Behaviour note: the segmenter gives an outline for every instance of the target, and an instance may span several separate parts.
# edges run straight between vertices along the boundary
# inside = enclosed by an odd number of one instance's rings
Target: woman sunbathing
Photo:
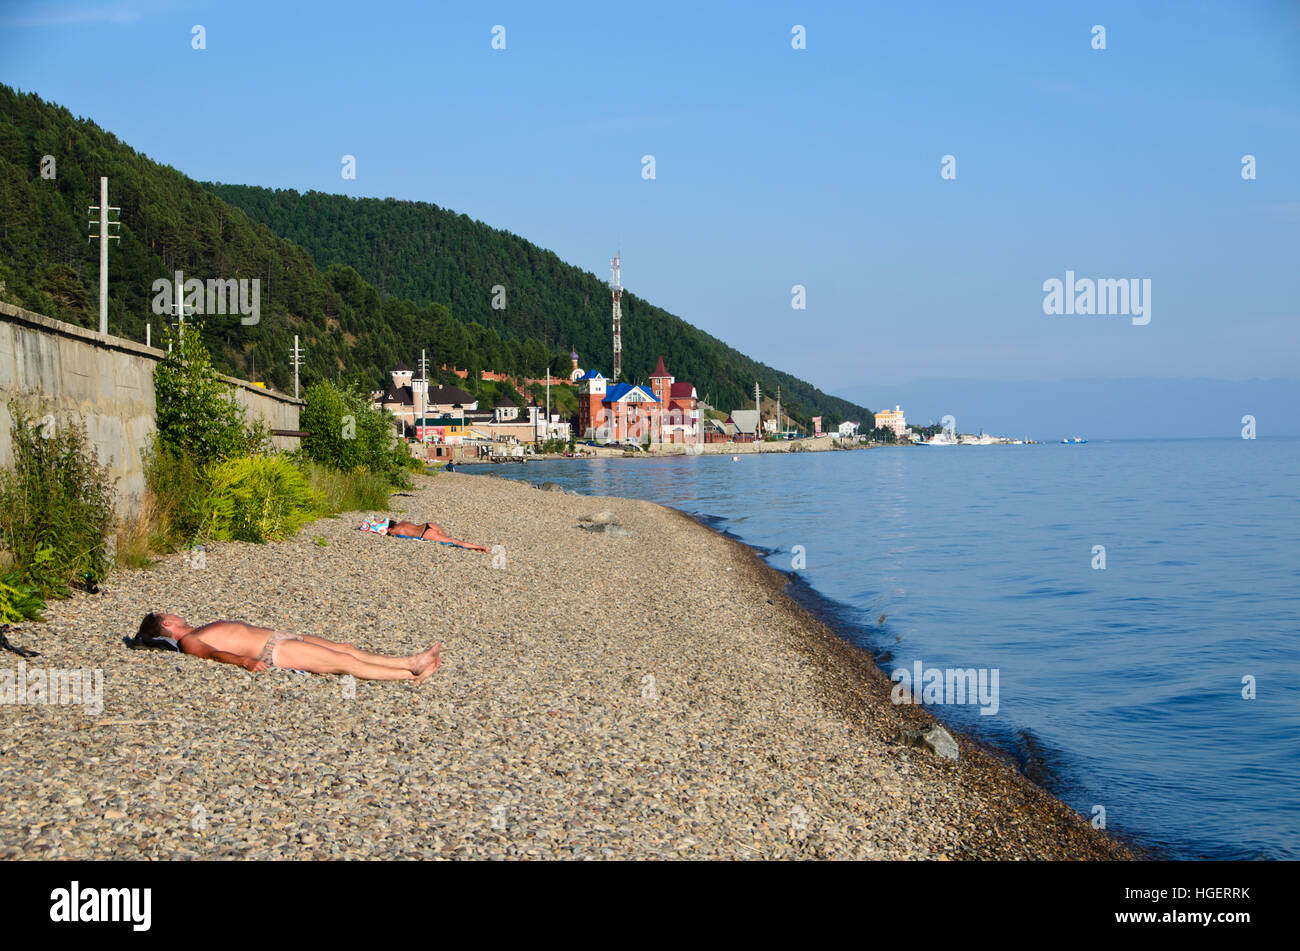
[[[218,621],[196,628],[176,614],[152,613],[144,617],[133,646],[153,646],[171,640],[181,652],[242,667],[253,673],[275,667],[327,674],[347,674],[365,680],[412,680],[422,683],[440,667],[442,643],[437,643],[421,653],[402,657],[394,657],[363,651],[352,646],[309,635],[295,635],[234,621]]]
[[[428,522],[421,525],[412,522],[383,519],[371,520],[367,519],[360,527],[361,529],[392,536],[436,541],[445,544],[482,552],[489,552],[488,547],[466,542],[447,535],[437,523]]]

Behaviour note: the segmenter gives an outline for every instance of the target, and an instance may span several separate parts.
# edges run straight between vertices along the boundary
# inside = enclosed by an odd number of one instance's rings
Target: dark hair
[[[148,614],[143,618],[135,639],[138,644],[143,644],[158,638],[166,636],[166,631],[162,623],[162,614],[156,612]]]
[[[155,612],[146,615],[142,621],[137,634],[134,638],[126,637],[124,641],[128,647],[135,649],[148,648],[180,651],[179,645],[168,634],[162,623],[163,614]]]

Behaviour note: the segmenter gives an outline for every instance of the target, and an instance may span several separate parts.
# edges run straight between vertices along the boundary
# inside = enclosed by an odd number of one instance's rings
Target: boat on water
[[[1066,437],[1061,440],[1061,444],[1086,444],[1088,440],[1085,438],[1075,436],[1077,437]]]
[[[946,432],[939,432],[928,439],[915,444],[922,446],[953,446],[958,445],[958,441]]]

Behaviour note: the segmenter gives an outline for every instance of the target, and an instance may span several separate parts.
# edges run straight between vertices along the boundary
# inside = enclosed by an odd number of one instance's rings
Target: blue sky
[[[1289,2],[904,3],[534,4],[183,3],[125,0],[106,3],[6,3],[0,16],[0,79],[91,118],[137,149],[198,179],[432,201],[519,234],[604,277],[612,250],[622,241],[625,286],[760,359],[834,390],[862,391],[872,406],[893,403],[889,384],[956,377],[992,381],[1201,377],[1235,380],[1300,377],[1297,282],[1300,241],[1300,5]],[[1042,283],[1069,270],[1093,278],[1150,278],[1151,323],[1136,327],[1126,318],[1044,316]],[[807,287],[807,311],[791,309],[792,285]],[[1242,155],[1256,155],[1257,180],[1241,179]],[[97,75],[100,43],[113,55],[111,75]],[[357,179],[340,178],[342,155],[356,155]],[[192,25],[205,26],[207,50],[191,49]],[[806,27],[807,50],[791,49],[793,25]],[[940,178],[942,155],[956,157],[956,179]],[[491,49],[494,25],[506,27],[506,50]],[[1095,24],[1106,27],[1106,50],[1091,49]],[[656,179],[641,178],[644,154],[655,155]]]

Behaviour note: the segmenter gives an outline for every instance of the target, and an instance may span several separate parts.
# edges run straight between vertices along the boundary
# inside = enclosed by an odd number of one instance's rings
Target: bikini
[[[358,529],[384,535],[389,535],[390,520],[386,518],[378,519],[364,519]],[[434,539],[424,539],[418,536],[392,534],[390,537],[403,538],[414,540],[432,540],[444,545],[455,547],[462,547],[453,542],[446,542]],[[432,523],[425,522],[423,531],[427,531]]]
[[[273,632],[268,638],[257,659],[266,663],[270,666],[281,667],[275,660],[276,648],[285,641],[303,641],[301,636],[286,632]]]

